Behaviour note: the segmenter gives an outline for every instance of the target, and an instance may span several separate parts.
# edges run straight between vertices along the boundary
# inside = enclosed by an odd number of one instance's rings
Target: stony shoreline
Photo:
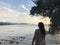
[[[31,45],[32,40],[33,36],[34,35],[28,35],[26,36],[19,36],[9,37],[9,36],[4,38],[0,38],[0,45]],[[60,36],[58,40],[58,37],[56,41],[56,38],[54,36],[48,35],[46,37],[46,45],[57,45],[55,44],[60,45]]]

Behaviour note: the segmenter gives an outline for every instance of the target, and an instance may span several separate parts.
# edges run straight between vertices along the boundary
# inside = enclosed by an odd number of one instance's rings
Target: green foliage
[[[60,28],[60,20],[59,22],[60,18],[60,0],[33,0],[33,2],[37,5],[33,7],[32,7],[30,11],[30,14],[34,16],[34,15],[38,16],[39,14],[43,16],[49,16],[47,17],[51,18],[52,25],[51,26],[50,30],[51,34],[54,34],[59,32],[58,27]]]

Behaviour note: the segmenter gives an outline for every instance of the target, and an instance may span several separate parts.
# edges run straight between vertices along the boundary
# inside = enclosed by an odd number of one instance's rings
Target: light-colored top
[[[35,38],[35,45],[45,45],[45,37],[43,36],[42,35],[39,29],[36,29],[34,36]]]

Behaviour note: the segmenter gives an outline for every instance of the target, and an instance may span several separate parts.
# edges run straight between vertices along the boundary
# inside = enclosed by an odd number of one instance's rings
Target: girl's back
[[[35,34],[35,45],[45,45],[45,40],[44,35],[43,37],[39,29],[36,29]]]

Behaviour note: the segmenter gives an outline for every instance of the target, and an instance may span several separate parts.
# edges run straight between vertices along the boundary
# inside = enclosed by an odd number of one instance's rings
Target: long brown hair
[[[39,30],[40,28],[41,35],[45,37],[46,32],[45,34],[45,28],[43,23],[41,22],[39,22],[38,24]]]

